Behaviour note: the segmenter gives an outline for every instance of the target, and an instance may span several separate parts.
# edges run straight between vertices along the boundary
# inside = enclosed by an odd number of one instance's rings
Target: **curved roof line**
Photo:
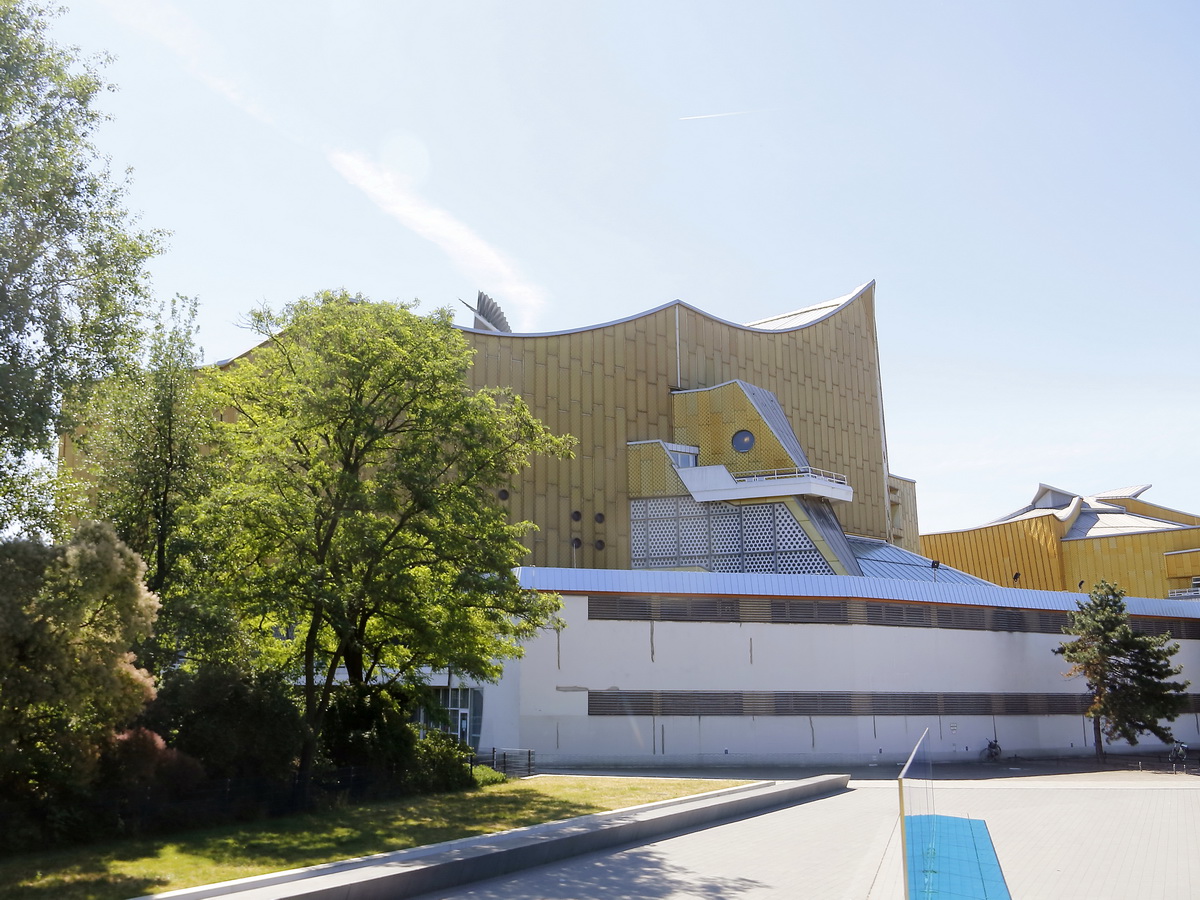
[[[586,326],[547,332],[512,332],[501,335],[497,332],[460,325],[455,326],[462,331],[497,337],[552,337],[593,331],[644,318],[673,307],[682,307],[715,322],[748,332],[780,334],[800,330],[825,320],[843,309],[875,285],[875,280],[870,280],[846,295],[789,313],[758,321],[766,322],[787,317],[802,311],[835,303],[827,312],[810,321],[790,327],[778,328],[761,327],[733,322],[707,312],[681,300],[675,300],[644,311],[620,318]]]

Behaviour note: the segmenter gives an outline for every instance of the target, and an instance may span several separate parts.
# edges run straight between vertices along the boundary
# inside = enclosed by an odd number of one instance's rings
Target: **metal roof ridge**
[[[516,570],[523,587],[560,593],[689,593],[703,596],[733,593],[748,596],[887,600],[1066,611],[1074,611],[1086,593],[1003,587],[995,585],[929,582],[861,576],[754,573],[721,573],[668,570],[523,567]],[[1126,596],[1126,604],[1132,614],[1200,619],[1200,603],[1194,601]]]
[[[725,319],[678,298],[646,310],[615,319],[589,325],[543,332],[516,331],[503,333],[457,324],[453,326],[461,331],[484,335],[523,338],[540,337],[550,337],[589,332],[643,318],[673,307],[683,307],[712,321],[745,331],[770,334],[783,334],[804,329],[825,320],[859,298],[868,289],[876,285],[873,279],[846,295],[844,300],[826,314],[803,324],[787,328],[762,328]],[[785,313],[780,316],[792,315],[803,310],[798,310],[792,313]],[[819,303],[807,308],[815,308],[823,304]]]

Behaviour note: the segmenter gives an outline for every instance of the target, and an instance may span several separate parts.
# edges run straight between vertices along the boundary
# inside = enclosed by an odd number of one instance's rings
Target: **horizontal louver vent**
[[[979,606],[961,606],[852,599],[789,599],[742,597],[647,596],[590,596],[588,603],[589,620],[620,620],[714,622],[757,622],[787,624],[856,624],[1031,633],[1062,635],[1068,620],[1067,612]],[[1173,639],[1200,640],[1200,621],[1130,616],[1133,630],[1142,633],[1170,633]]]
[[[588,691],[588,714],[596,716],[857,716],[926,715],[1081,715],[1089,705],[1088,695],[1041,693],[915,693],[715,691]],[[1194,709],[1198,695],[1188,695]]]

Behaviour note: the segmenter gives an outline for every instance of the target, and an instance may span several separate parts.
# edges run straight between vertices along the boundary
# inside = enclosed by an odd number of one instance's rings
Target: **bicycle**
[[[1188,745],[1176,739],[1168,755],[1168,761],[1172,763],[1178,762],[1186,764]]]
[[[980,751],[979,757],[980,761],[985,763],[999,761],[1001,754],[1001,747],[997,740],[989,739],[987,747]]]

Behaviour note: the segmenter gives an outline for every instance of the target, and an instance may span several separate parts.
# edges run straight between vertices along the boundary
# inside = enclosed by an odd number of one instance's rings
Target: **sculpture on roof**
[[[475,315],[472,328],[501,333],[512,333],[512,330],[499,304],[480,290],[477,295],[477,302],[475,308],[462,301]]]

